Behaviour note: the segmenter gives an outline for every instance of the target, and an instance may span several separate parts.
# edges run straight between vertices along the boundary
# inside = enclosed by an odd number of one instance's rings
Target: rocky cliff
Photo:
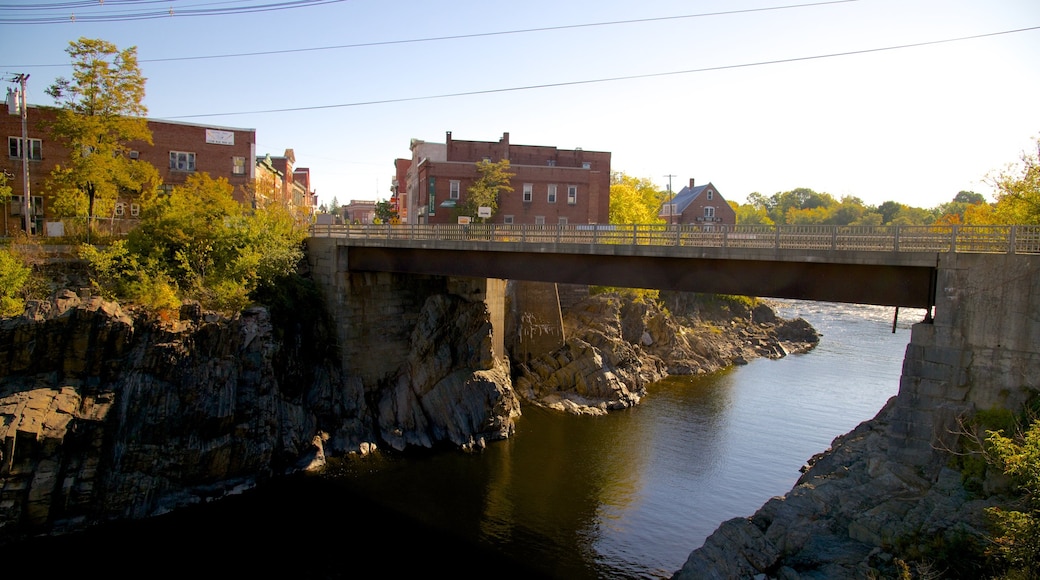
[[[96,297],[83,300],[67,290],[48,302],[32,302],[23,316],[0,321],[0,539],[77,530],[102,521],[147,517],[235,493],[287,471],[321,468],[327,455],[366,454],[380,444],[390,447],[452,445],[469,449],[509,435],[520,406],[510,387],[508,369],[490,356],[489,325],[485,307],[446,296],[430,297],[414,330],[412,347],[393,383],[369,394],[358,379],[343,375],[331,344],[319,327],[305,328],[286,320],[274,327],[268,309],[254,307],[230,319],[187,306],[172,321],[136,314]]]
[[[707,314],[687,305],[674,305],[683,322],[656,306],[611,294],[585,298],[566,310],[566,345],[515,369],[493,355],[492,326],[486,304],[449,293],[430,293],[414,316],[406,350],[395,364],[397,370],[370,385],[343,372],[331,330],[295,316],[273,322],[271,311],[257,306],[229,319],[188,304],[172,317],[160,318],[64,290],[49,301],[32,302],[24,315],[0,323],[0,540],[74,531],[105,521],[143,518],[234,494],[289,471],[321,469],[328,457],[368,454],[378,447],[399,450],[440,447],[473,450],[511,435],[523,400],[575,412],[597,413],[638,404],[648,384],[669,374],[707,372],[757,356],[776,356],[813,347],[818,337],[803,321],[780,321],[766,306],[752,311]]]

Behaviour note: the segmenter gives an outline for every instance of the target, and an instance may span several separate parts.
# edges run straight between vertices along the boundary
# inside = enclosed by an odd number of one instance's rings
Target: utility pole
[[[21,117],[21,145],[23,196],[23,210],[25,233],[31,235],[30,209],[31,205],[29,171],[29,156],[31,148],[28,138],[27,125],[27,106],[26,99],[28,74],[15,74],[12,81],[20,84],[17,104]]]
[[[664,176],[668,178],[668,196],[669,200],[668,209],[669,207],[668,215],[669,225],[673,224],[674,222],[673,218],[674,208],[672,204],[672,178],[676,176],[669,173],[669,175]]]

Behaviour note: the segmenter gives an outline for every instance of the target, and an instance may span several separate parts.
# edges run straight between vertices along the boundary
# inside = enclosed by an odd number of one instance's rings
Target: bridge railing
[[[745,225],[590,224],[586,225],[494,224],[366,224],[362,225],[313,225],[310,232],[313,237],[431,241],[466,241],[597,245],[644,245],[757,249],[788,249],[834,251],[934,252],[1040,254],[1040,225],[991,225],[981,226],[947,225],[915,226]]]

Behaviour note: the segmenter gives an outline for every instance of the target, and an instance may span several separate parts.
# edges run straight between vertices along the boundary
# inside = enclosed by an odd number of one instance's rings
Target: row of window
[[[665,204],[664,209],[663,215],[669,216],[672,215],[679,215],[675,204]],[[715,217],[715,208],[712,206],[704,206],[704,217]]]
[[[449,199],[454,200],[459,200],[461,183],[458,179],[449,181]],[[534,188],[534,184],[530,183],[523,183],[523,202],[528,203],[533,202]],[[557,184],[547,184],[547,203],[554,204],[557,202],[557,194],[558,188]],[[567,203],[572,206],[577,204],[577,185],[567,185]]]
[[[175,171],[195,172],[196,168],[196,154],[192,152],[169,151],[169,169]],[[9,157],[13,159],[22,159],[23,141],[21,137],[9,136],[8,140],[9,150]],[[30,160],[42,160],[42,139],[28,139],[29,146],[28,151]],[[246,157],[238,156],[232,158],[232,175],[247,175]],[[130,156],[133,160],[138,157],[135,152],[131,152]]]
[[[514,224],[515,220],[514,215],[507,214],[503,216],[503,220],[504,224]],[[545,225],[545,216],[535,216],[534,221],[534,225]],[[558,225],[568,225],[568,218],[562,216],[558,218]]]

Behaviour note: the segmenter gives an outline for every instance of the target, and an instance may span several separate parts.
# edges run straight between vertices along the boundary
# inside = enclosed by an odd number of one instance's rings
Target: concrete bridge
[[[333,242],[339,250],[336,267],[349,272],[381,272],[568,283],[871,304],[932,309],[940,254],[951,253],[1040,254],[1040,226],[725,226],[651,225],[557,226],[476,224],[472,225],[397,225],[317,226],[311,235]]]
[[[499,354],[508,319],[521,309],[525,318],[550,328],[560,317],[555,282],[712,292],[928,308],[928,317],[913,326],[903,363],[898,392],[865,428],[855,430],[843,444],[871,446],[869,458],[840,468],[857,471],[855,478],[842,471],[832,481],[874,481],[886,492],[877,494],[879,505],[853,502],[819,509],[841,512],[857,525],[848,525],[849,537],[878,547],[893,540],[861,515],[925,494],[933,486],[943,495],[942,478],[953,453],[959,451],[965,422],[979,410],[1006,409],[1017,414],[1040,395],[1040,230],[1037,226],[890,228],[805,227],[708,229],[640,226],[606,227],[489,226],[464,227],[364,226],[314,229],[307,245],[311,268],[337,318],[344,369],[375,385],[409,350],[408,338],[427,294],[445,292],[488,304]],[[517,358],[517,343],[536,354],[563,340],[562,335],[541,334],[524,345],[524,328],[514,324],[510,355]],[[526,280],[539,291],[509,295],[523,304],[506,305],[506,280]],[[855,384],[835,384],[833,388],[855,390]]]

